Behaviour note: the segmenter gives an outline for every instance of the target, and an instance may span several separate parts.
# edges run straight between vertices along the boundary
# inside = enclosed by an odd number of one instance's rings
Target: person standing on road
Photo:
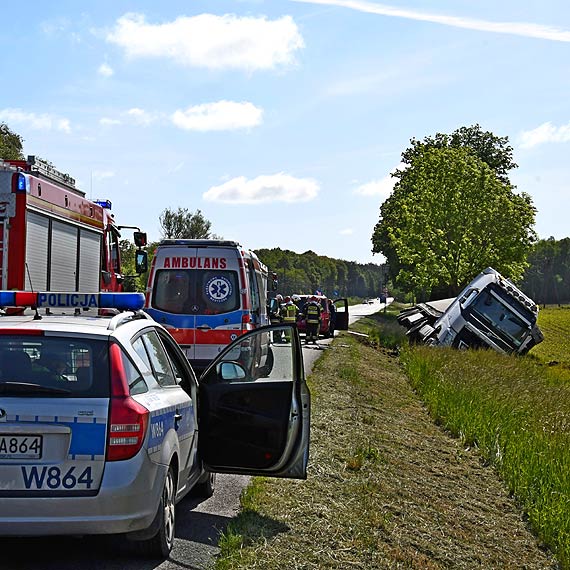
[[[334,334],[336,326],[336,308],[333,301],[330,299],[327,300],[328,304],[328,307],[330,316],[329,321],[329,333],[332,338],[334,338]]]
[[[298,313],[298,308],[297,306],[288,295],[284,300],[285,302],[282,306],[281,314],[284,324],[296,324]],[[290,342],[292,338],[288,330],[285,334],[285,341]]]
[[[305,341],[307,344],[311,341],[316,344],[319,335],[321,320],[321,307],[318,301],[315,297],[310,297],[310,298],[304,309],[306,322],[306,336]]]
[[[271,300],[269,306],[269,319],[271,325],[277,325],[282,323],[283,321],[281,313],[281,309],[283,301],[283,298],[281,294],[277,294],[274,299]],[[282,342],[282,331],[273,331],[273,342],[278,343]]]

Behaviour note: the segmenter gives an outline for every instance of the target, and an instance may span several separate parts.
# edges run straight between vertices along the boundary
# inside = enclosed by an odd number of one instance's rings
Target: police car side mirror
[[[147,272],[148,268],[148,255],[146,251],[142,250],[137,250],[135,256],[135,263],[136,273],[139,274]]]
[[[246,378],[246,373],[244,368],[235,362],[221,362],[218,367],[218,377],[222,380],[229,381],[242,380]]]

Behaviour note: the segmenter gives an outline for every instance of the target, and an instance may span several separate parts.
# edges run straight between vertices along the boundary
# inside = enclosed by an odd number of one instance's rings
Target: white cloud
[[[383,200],[388,198],[392,192],[397,179],[390,174],[380,179],[370,181],[360,185],[352,191],[354,192],[352,193],[363,196],[372,196],[379,197]],[[401,170],[407,167],[407,165],[403,163],[399,163],[392,171]]]
[[[284,16],[275,20],[268,20],[264,17],[240,17],[229,14],[221,16],[210,14],[203,14],[191,17],[182,16],[171,22],[160,24],[148,24],[143,14],[127,13],[117,20],[114,30],[107,35],[107,40],[122,47],[129,57],[158,57],[172,59],[182,65],[218,69],[227,68],[253,70],[260,69],[272,69],[279,65],[286,65],[293,62],[295,51],[305,46],[296,24],[290,16]]]
[[[546,143],[551,143],[570,142],[570,121],[568,124],[557,127],[550,122],[546,122],[534,129],[523,132],[520,136],[520,148],[531,148]]]
[[[351,228],[347,228],[339,231],[339,234],[342,235],[352,235],[353,233],[353,229]]]
[[[59,117],[55,115],[45,113],[41,114],[37,114],[32,112],[26,112],[20,109],[14,108],[7,108],[0,110],[0,121],[16,125],[30,128],[34,130],[52,130],[61,131],[67,133],[71,133],[71,126],[70,122],[67,118]]]
[[[187,130],[206,131],[232,130],[257,126],[261,123],[262,119],[263,110],[248,102],[243,102],[223,101],[208,103],[189,107],[185,110],[177,110],[171,117],[172,123],[179,128]]]
[[[99,66],[98,71],[99,74],[104,77],[111,77],[114,73],[114,71],[108,64],[104,63]]]
[[[102,180],[114,177],[115,176],[115,172],[106,170],[94,170],[92,173],[92,178],[95,180]]]
[[[132,108],[126,112],[127,117],[131,119],[135,124],[142,126],[148,126],[159,118],[156,114],[148,112],[142,109],[138,108]]]
[[[487,32],[500,33],[555,41],[570,42],[570,31],[555,27],[531,23],[519,22],[495,22],[483,20],[429,13],[408,9],[370,2],[365,0],[293,0],[297,2],[338,6],[353,9],[358,11],[380,15],[435,23],[448,26]]]
[[[112,126],[121,124],[121,121],[117,119],[107,118],[109,117],[104,117],[99,120],[100,124],[104,126]]]
[[[271,175],[262,175],[250,180],[243,177],[234,178],[218,186],[212,187],[202,195],[206,201],[229,203],[258,204],[272,202],[280,202],[293,203],[310,201],[316,197],[320,189],[318,182],[309,178],[298,178],[282,173]]]

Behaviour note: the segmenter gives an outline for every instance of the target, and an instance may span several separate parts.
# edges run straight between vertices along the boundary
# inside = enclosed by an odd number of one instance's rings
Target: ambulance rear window
[[[109,388],[108,341],[87,339],[81,340],[64,337],[52,337],[29,335],[0,335],[0,394],[16,395],[20,389],[23,395],[69,397],[109,397]],[[29,389],[25,390],[27,384]]]
[[[176,314],[194,314],[198,315],[219,314],[230,312],[240,308],[240,294],[238,276],[237,272],[226,270],[192,270],[168,269],[157,271],[153,293],[152,304],[154,308]]]

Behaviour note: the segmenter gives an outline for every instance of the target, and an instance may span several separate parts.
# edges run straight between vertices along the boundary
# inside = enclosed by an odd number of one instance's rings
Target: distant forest
[[[320,256],[311,251],[300,254],[279,248],[254,250],[261,261],[272,271],[276,273],[279,283],[278,292],[284,295],[299,294],[310,294],[320,291],[330,297],[379,297],[387,282],[387,266],[375,264],[362,264]]]
[[[291,251],[275,248],[255,250],[257,254],[264,264],[277,274],[279,282],[278,292],[285,295],[294,293],[303,294],[313,293],[318,290],[331,297],[378,297],[385,286],[390,293],[407,300],[407,296],[394,289],[389,279],[387,264],[362,264],[320,256],[311,251],[300,254]],[[570,238],[556,240],[552,238],[540,240],[535,244],[528,257],[529,266],[522,281],[518,283],[522,290],[539,304],[570,304]]]
[[[570,238],[564,238],[558,241],[551,237],[545,240],[539,240],[534,246],[528,257],[529,267],[526,271],[524,278],[520,285],[523,291],[539,304],[567,304],[570,300]]]

